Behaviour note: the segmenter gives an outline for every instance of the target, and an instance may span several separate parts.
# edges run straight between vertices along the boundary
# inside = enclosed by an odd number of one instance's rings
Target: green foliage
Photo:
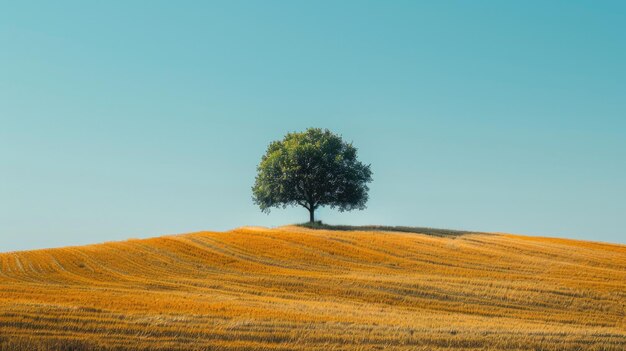
[[[310,221],[314,220],[314,211],[323,205],[343,211],[365,208],[368,197],[368,183],[372,181],[370,166],[357,161],[357,149],[350,143],[344,142],[341,137],[327,130],[316,128],[310,128],[300,133],[289,133],[280,141],[275,141],[270,144],[258,167],[258,172],[253,189],[253,201],[266,213],[273,207],[301,206],[310,211]]]

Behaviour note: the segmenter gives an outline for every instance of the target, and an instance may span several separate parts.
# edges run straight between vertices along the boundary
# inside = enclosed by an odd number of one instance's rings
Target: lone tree
[[[309,210],[309,222],[315,222],[314,211],[321,206],[336,208],[341,212],[355,209],[364,210],[368,197],[368,183],[372,181],[370,166],[357,161],[357,149],[350,143],[344,142],[341,137],[326,129],[310,128],[303,132],[287,134],[282,141],[272,141],[258,166],[258,174],[252,190],[254,203],[258,205],[262,211],[268,213],[272,207],[283,207],[299,205]]]

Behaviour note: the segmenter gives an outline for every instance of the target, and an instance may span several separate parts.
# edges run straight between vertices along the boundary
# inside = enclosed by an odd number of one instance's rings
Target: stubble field
[[[285,227],[273,229],[243,228],[224,233],[205,232],[83,246],[0,254],[0,350],[327,350],[626,350],[626,246],[561,239],[491,234],[473,234],[438,236],[411,233],[315,230],[296,227]]]

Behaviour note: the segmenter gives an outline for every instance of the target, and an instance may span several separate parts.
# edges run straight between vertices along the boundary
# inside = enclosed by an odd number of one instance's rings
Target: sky
[[[231,1],[40,1],[0,1],[0,251],[67,246],[204,230],[223,231],[246,225],[277,226],[309,220],[304,208],[277,209],[265,215],[250,200],[257,165],[268,144],[289,132],[314,127],[329,128],[357,147],[360,161],[371,165],[373,176],[367,210],[341,213],[323,208],[315,216],[327,223],[401,225],[516,233],[626,243],[626,3],[622,1]]]

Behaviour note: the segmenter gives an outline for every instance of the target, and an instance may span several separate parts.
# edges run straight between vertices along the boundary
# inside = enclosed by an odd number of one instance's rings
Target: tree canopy
[[[310,128],[303,132],[288,133],[282,140],[271,142],[257,169],[258,173],[252,190],[254,203],[258,205],[262,211],[269,212],[272,207],[302,206],[310,212],[310,222],[314,221],[314,211],[324,205],[342,211],[357,209],[361,210],[366,207],[369,189],[367,185],[372,180],[370,167],[357,160],[357,150],[351,143],[347,143],[339,136],[326,129]]]

